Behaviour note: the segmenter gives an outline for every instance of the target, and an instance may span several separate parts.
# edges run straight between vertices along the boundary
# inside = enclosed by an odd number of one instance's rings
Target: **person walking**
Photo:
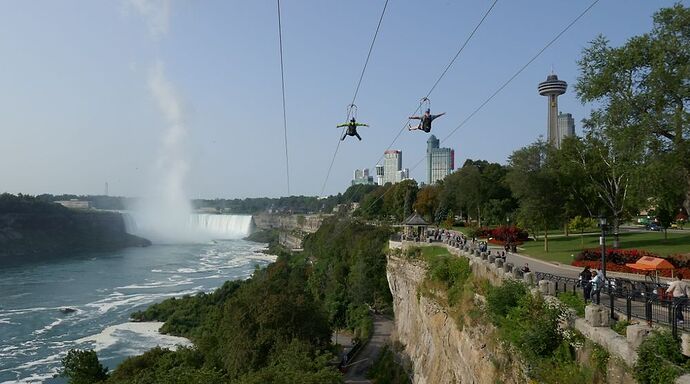
[[[580,283],[583,289],[584,298],[585,304],[589,300],[592,288],[591,279],[592,281],[592,273],[589,266],[585,266],[584,270],[579,274]]]
[[[676,311],[676,319],[679,324],[683,324],[684,321],[683,310],[688,298],[688,291],[690,290],[690,286],[687,282],[683,281],[683,276],[681,272],[676,275],[676,281],[671,282],[667,290],[667,294],[672,294],[674,307]]]

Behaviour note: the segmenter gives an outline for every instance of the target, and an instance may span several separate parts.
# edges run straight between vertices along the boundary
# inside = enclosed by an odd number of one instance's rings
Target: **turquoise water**
[[[125,357],[138,354],[156,345],[172,346],[182,340],[162,336],[149,330],[143,330],[139,324],[128,322],[129,314],[170,297],[212,290],[227,280],[244,279],[250,276],[256,266],[265,266],[272,258],[256,252],[265,245],[241,240],[227,240],[191,245],[156,245],[146,248],[132,248],[117,252],[85,255],[53,262],[4,268],[0,267],[0,383],[56,383],[64,381],[51,378],[61,366],[60,361],[70,348],[93,348],[97,350],[102,363],[112,368]],[[60,310],[68,307],[77,311],[66,314]]]

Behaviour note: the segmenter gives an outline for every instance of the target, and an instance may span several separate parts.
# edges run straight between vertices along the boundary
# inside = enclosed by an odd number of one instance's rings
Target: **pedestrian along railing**
[[[678,338],[678,333],[682,331],[690,331],[690,326],[683,321],[690,318],[690,311],[687,305],[687,298],[672,298],[666,292],[668,285],[661,283],[653,283],[622,278],[607,278],[603,287],[599,288],[588,286],[589,282],[583,282],[578,279],[549,273],[535,272],[536,281],[546,280],[554,283],[556,293],[563,292],[569,292],[582,297],[587,301],[591,301],[609,308],[611,318],[623,318],[630,322],[633,318],[645,321],[650,324],[656,324],[670,327],[674,336]],[[585,291],[591,291],[590,297],[585,297]]]

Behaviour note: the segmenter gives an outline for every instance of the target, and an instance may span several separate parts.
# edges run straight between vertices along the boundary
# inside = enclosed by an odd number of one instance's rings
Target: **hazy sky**
[[[111,195],[141,196],[160,189],[181,188],[188,197],[284,196],[286,192],[276,1],[161,1],[143,0],[111,1],[0,1],[0,192],[101,194],[107,180]],[[319,195],[340,133],[334,126],[343,121],[385,0],[283,0],[282,9],[291,194]],[[390,0],[358,98],[359,120],[372,126],[360,129],[362,143],[349,136],[340,147],[325,193],[342,192],[349,184],[354,169],[373,166],[491,3],[487,0]],[[504,163],[511,152],[546,134],[546,99],[538,95],[536,86],[552,69],[571,86],[560,99],[560,110],[574,114],[578,133],[588,109],[577,101],[572,87],[578,75],[576,62],[586,44],[601,32],[616,45],[651,28],[653,11],[673,1],[603,0],[467,124],[441,145],[456,149],[456,166],[473,157]],[[431,97],[432,111],[448,113],[434,122],[433,133],[442,139],[591,2],[577,0],[501,0]],[[403,166],[411,168],[424,158],[427,134],[405,131],[392,147],[403,151]],[[414,179],[425,180],[422,164],[411,172]]]

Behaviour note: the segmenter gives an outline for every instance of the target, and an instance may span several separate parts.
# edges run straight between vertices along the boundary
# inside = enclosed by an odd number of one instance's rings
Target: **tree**
[[[70,384],[91,384],[105,381],[108,377],[108,369],[103,366],[99,361],[95,350],[85,350],[71,349],[68,353],[62,360],[63,367],[59,374],[60,376],[68,378]]]
[[[604,214],[611,219],[612,226],[614,230],[614,248],[619,247],[619,227],[623,219],[631,213],[639,210],[642,197],[639,193],[643,183],[641,179],[644,174],[644,143],[642,138],[635,136],[633,130],[629,127],[619,127],[610,125],[605,116],[593,111],[591,118],[585,121],[585,136],[564,142],[561,155],[564,160],[587,188],[581,188],[579,192],[585,194],[584,199],[590,200],[589,207],[599,207],[599,212],[592,212],[592,208],[587,209],[593,214]],[[598,200],[599,204],[591,202],[592,197]]]
[[[584,50],[582,58],[579,62],[581,73],[575,88],[582,102],[595,103],[593,115],[601,117],[609,128],[629,130],[632,135],[641,139],[649,153],[660,154],[671,154],[678,159],[683,170],[684,204],[686,211],[690,211],[690,130],[688,106],[690,106],[690,9],[680,3],[672,7],[659,10],[654,16],[654,26],[650,32],[630,39],[620,47],[611,47],[603,36],[598,37]]]
[[[514,196],[519,203],[518,217],[525,228],[543,229],[544,234],[544,249],[548,253],[548,229],[557,226],[562,220],[563,195],[558,189],[558,180],[555,170],[549,162],[553,158],[552,147],[540,140],[533,144],[515,151],[509,158],[509,169],[506,179]]]
[[[417,195],[417,199],[414,205],[414,210],[430,222],[434,220],[434,215],[439,206],[439,192],[441,187],[435,185],[433,186],[425,186],[418,191]]]
[[[571,220],[569,224],[570,229],[574,230],[579,232],[581,236],[581,248],[584,248],[584,236],[583,234],[585,229],[591,228],[597,225],[595,220],[590,217],[583,217],[578,215]]]

